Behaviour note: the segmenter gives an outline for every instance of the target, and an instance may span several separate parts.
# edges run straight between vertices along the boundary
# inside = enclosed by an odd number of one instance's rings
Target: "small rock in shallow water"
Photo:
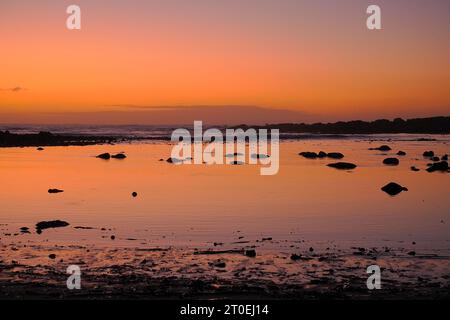
[[[327,166],[338,169],[343,170],[349,170],[353,169],[357,167],[355,164],[343,162],[339,162],[337,163],[332,163],[327,165]]]
[[[110,239],[111,237],[111,240],[115,240],[115,235],[111,235]]]
[[[386,145],[382,145],[382,146],[375,148],[370,148],[369,150],[387,151],[390,151],[391,149],[390,147]]]
[[[443,156],[442,155],[441,160],[445,161],[448,161],[448,155],[447,154]]]
[[[410,170],[411,168],[411,170],[416,172],[421,170],[415,167],[416,166],[411,166]]]
[[[381,190],[387,193],[392,196],[394,196],[402,192],[403,191],[408,191],[408,189],[396,183],[392,182],[388,184],[381,188]]]
[[[48,189],[48,193],[52,194],[55,193],[61,193],[65,191],[58,189],[53,188],[55,189]]]
[[[434,157],[434,152],[432,151],[425,151],[423,154],[424,157],[428,157],[430,158]]]
[[[132,197],[137,197],[138,193],[137,195],[137,192],[133,192],[132,195]]]
[[[50,254],[48,257],[51,259],[55,259],[56,257],[56,255],[54,254]]]
[[[329,158],[336,159],[340,159],[344,158],[344,155],[342,153],[336,152],[330,152],[332,153],[328,153],[327,156]]]
[[[96,156],[96,158],[98,158],[102,159],[107,160],[111,158],[111,155],[108,153],[103,153],[101,154]]]
[[[396,158],[387,158],[383,160],[383,164],[388,165],[399,165],[399,160]]]
[[[123,153],[117,153],[119,154],[112,155],[111,158],[118,159],[124,159],[128,157]]]
[[[402,151],[398,151],[397,154],[399,156],[405,156],[406,154],[406,152]]]
[[[415,256],[416,254],[416,252],[415,251],[411,251],[407,253],[409,254],[407,255]]]
[[[38,147],[37,150],[39,151],[43,151],[45,149],[41,147]]]
[[[318,156],[319,155],[315,152],[302,152],[298,154],[304,157],[304,158],[311,159],[316,159]]]

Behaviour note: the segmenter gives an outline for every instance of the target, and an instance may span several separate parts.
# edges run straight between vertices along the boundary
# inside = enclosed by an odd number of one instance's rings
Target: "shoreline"
[[[0,299],[93,299],[106,300],[125,299],[168,300],[191,299],[213,299],[298,300],[315,300],[319,299],[336,300],[374,300],[419,299],[431,300],[450,299],[450,279],[448,273],[450,256],[434,256],[425,254],[414,256],[409,256],[399,251],[382,252],[373,248],[363,254],[333,252],[304,255],[302,260],[292,261],[287,254],[280,253],[264,254],[251,258],[238,254],[221,254],[200,256],[189,250],[169,248],[164,250],[138,251],[134,249],[123,250],[128,254],[136,254],[138,258],[125,261],[120,256],[117,260],[113,255],[110,261],[106,261],[100,266],[93,262],[93,266],[86,267],[90,264],[83,259],[80,290],[69,290],[66,286],[67,274],[64,269],[75,261],[55,261],[48,264],[29,265],[20,262],[10,263],[0,262],[0,268],[3,274],[0,280]],[[367,276],[365,267],[375,263],[382,267],[382,286],[380,290],[368,290],[366,286]],[[87,261],[105,249],[89,247]],[[284,262],[277,272],[273,270],[277,263],[270,263],[275,259]],[[441,262],[443,269],[434,272],[429,270]],[[225,267],[214,264],[218,259],[227,263]],[[116,249],[107,249],[109,253],[116,252],[121,255]],[[274,271],[278,275],[272,279]],[[66,248],[67,253],[72,249]],[[46,252],[47,248],[40,248]]]

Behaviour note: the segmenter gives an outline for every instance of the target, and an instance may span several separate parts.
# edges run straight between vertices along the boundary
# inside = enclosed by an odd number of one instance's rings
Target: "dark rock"
[[[111,158],[118,159],[124,159],[128,157],[123,153],[117,153],[119,154],[112,155]]]
[[[448,161],[448,155],[447,154],[443,156],[441,158],[442,161]]]
[[[183,160],[175,158],[169,157],[166,161],[166,162],[174,164],[183,162]]]
[[[301,259],[303,257],[300,255],[296,254],[292,254],[290,258],[291,260],[296,261]]]
[[[111,237],[111,240],[115,240],[116,236],[115,238],[115,235],[111,235],[110,239]]]
[[[42,151],[45,149],[41,147],[39,147],[38,146],[37,151]]]
[[[399,156],[405,156],[406,154],[406,152],[402,151],[398,151],[397,154]]]
[[[249,257],[256,257],[256,251],[253,249],[249,249],[251,250],[246,250],[245,253],[246,256]]]
[[[386,145],[382,145],[382,146],[375,148],[370,148],[369,150],[387,151],[390,151],[391,149],[390,147]]]
[[[314,250],[314,248],[310,247],[309,250],[311,252],[315,251]]]
[[[48,189],[48,193],[52,193],[50,194],[55,193],[61,193],[65,191],[58,189]]]
[[[321,158],[325,158],[327,155],[328,154],[322,151],[321,150],[318,154],[318,157]]]
[[[20,230],[23,231],[27,231],[30,229],[27,227],[21,227]]]
[[[421,170],[415,167],[416,166],[411,166],[410,170],[411,168],[411,170],[416,172]]]
[[[105,160],[109,160],[111,157],[112,156],[108,153],[103,153],[101,154],[96,156],[96,158],[104,159]]]
[[[41,231],[46,229],[53,228],[64,227],[69,226],[69,223],[64,221],[58,220],[54,220],[52,221],[42,221],[37,223],[36,225],[36,229]]]
[[[132,195],[132,197],[137,197],[138,193],[137,195],[137,192],[133,192]]]
[[[304,158],[311,159],[316,159],[318,156],[318,154],[314,152],[302,152],[298,154],[304,157]]]
[[[430,158],[434,157],[434,152],[432,151],[425,151],[423,154],[424,157],[428,157]]]
[[[392,196],[394,196],[402,192],[403,191],[408,191],[408,189],[396,183],[392,182],[388,184],[381,188],[381,190],[387,193]]]
[[[226,267],[226,263],[224,262],[219,261],[215,263],[214,266],[218,268],[224,268]]]
[[[330,152],[332,153],[328,153],[327,156],[329,158],[336,159],[340,159],[344,158],[344,155],[342,153],[336,152]]]
[[[436,156],[431,159],[431,160],[435,162],[439,162],[440,160],[440,158]]]
[[[432,164],[431,166],[426,169],[428,172],[432,172],[439,171],[447,172],[449,168],[448,163],[447,161],[440,161],[442,162],[437,162]]]
[[[327,165],[327,166],[338,169],[343,170],[349,170],[353,169],[357,167],[355,164],[343,162],[339,162],[337,163],[332,163]]]
[[[416,254],[416,252],[415,251],[411,251],[407,253],[409,254],[407,255],[415,256]]]
[[[48,258],[49,257],[51,259],[55,259],[56,257],[56,255],[54,254],[49,254]]]
[[[383,164],[388,165],[399,165],[399,160],[396,158],[387,158],[383,160]]]

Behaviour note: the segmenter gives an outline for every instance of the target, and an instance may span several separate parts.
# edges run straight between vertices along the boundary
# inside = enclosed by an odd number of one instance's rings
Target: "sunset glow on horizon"
[[[20,114],[124,111],[120,106],[154,107],[163,106],[259,106],[278,110],[288,110],[314,115],[316,119],[346,119],[397,116],[450,115],[450,2],[446,0],[427,1],[368,1],[257,0],[235,1],[176,0],[162,1],[76,1],[82,11],[82,30],[68,30],[65,26],[67,6],[73,1],[23,1],[0,2],[0,115],[8,115],[7,122],[20,122]],[[375,2],[382,8],[383,30],[371,31],[366,28],[366,7]],[[239,118],[239,113],[230,115],[224,122],[232,122]]]

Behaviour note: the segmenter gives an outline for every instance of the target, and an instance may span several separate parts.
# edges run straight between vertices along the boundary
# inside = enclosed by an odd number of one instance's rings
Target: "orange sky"
[[[65,28],[66,8],[72,1],[8,1],[0,3],[0,124],[2,115],[8,115],[7,122],[20,122],[21,114],[83,112],[122,110],[121,105],[148,106],[246,105],[298,111],[320,118],[372,118],[395,115],[411,116],[450,115],[450,3],[446,1],[376,1],[382,7],[383,31],[368,31],[365,26],[367,1],[344,0],[340,1],[284,0],[208,1],[204,0],[132,1],[77,1],[82,10],[82,31],[70,31]],[[240,113],[230,113],[223,122],[236,122]]]

